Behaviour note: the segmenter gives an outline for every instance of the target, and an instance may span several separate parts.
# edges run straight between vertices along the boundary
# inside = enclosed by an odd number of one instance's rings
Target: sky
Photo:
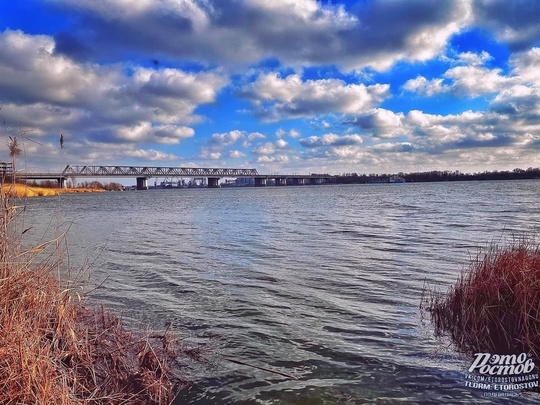
[[[471,172],[540,167],[540,0],[368,0],[348,1],[326,0],[0,0],[0,139],[0,161],[8,161],[8,136],[17,137],[25,151],[16,164],[30,170],[60,171],[66,165],[115,165],[255,168],[262,174],[352,173],[365,174],[445,170]],[[59,143],[60,133],[65,141],[62,149]]]

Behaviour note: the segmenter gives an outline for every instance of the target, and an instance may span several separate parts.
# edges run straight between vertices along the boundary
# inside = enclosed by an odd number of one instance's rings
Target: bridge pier
[[[210,188],[218,188],[220,187],[219,182],[219,177],[208,177],[207,180],[207,187]]]
[[[275,185],[278,186],[286,186],[287,184],[286,178],[276,178],[275,181]]]
[[[302,178],[294,178],[292,179],[291,180],[291,184],[294,185],[304,185],[304,179]]]
[[[266,186],[266,178],[255,178],[254,181],[254,186],[257,187],[262,187]]]
[[[59,178],[57,179],[58,185],[58,187],[61,188],[66,188],[66,178]]]
[[[137,190],[147,190],[148,188],[147,182],[147,178],[145,177],[137,177],[136,180],[137,186]]]

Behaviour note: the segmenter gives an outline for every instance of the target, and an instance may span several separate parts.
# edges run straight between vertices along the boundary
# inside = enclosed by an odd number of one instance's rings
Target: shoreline
[[[87,188],[73,189],[51,189],[20,184],[9,184],[0,186],[0,200],[2,204],[0,227],[0,403],[86,404],[131,403],[154,405],[171,404],[179,391],[190,383],[177,365],[189,358],[196,360],[201,356],[199,349],[185,346],[177,337],[171,325],[158,333],[123,327],[121,318],[102,306],[88,306],[84,290],[88,285],[76,275],[72,280],[68,251],[63,247],[64,235],[29,249],[21,249],[20,238],[29,228],[20,233],[15,199],[23,196],[42,196],[84,192],[101,192],[105,190]],[[83,272],[89,270],[83,266],[78,271]]]
[[[86,188],[50,188],[35,186],[31,186],[23,184],[15,183],[17,184],[11,184],[3,185],[2,189],[4,193],[11,195],[13,197],[21,198],[30,197],[53,196],[57,196],[61,194],[81,193],[102,192],[107,191],[102,189]]]

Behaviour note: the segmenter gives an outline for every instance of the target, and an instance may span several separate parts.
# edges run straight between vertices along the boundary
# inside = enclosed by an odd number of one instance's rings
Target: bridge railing
[[[253,176],[258,176],[257,169],[212,168],[169,167],[126,166],[73,166],[69,165],[63,170],[62,174],[66,176],[105,176],[112,177],[123,176],[154,177],[180,177],[184,176],[189,177],[198,176],[213,177],[211,176],[222,177]]]

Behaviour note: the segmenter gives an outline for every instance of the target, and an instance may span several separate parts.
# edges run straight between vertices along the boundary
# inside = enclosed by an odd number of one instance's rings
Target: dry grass
[[[522,238],[505,247],[493,245],[476,257],[462,274],[455,285],[445,294],[430,290],[423,300],[421,308],[429,313],[435,328],[436,336],[449,335],[459,350],[468,353],[486,352],[500,354],[513,354],[528,353],[534,360],[536,364],[540,364],[540,246],[531,238]]]
[[[60,194],[69,193],[101,192],[106,190],[87,188],[52,188],[32,186],[27,185],[23,184],[8,184],[3,186],[3,193],[8,194],[15,197],[21,198],[25,197],[48,196],[55,196]]]
[[[18,242],[16,208],[11,197],[1,187],[0,242],[0,404],[166,404],[173,400],[176,385],[184,382],[172,373],[170,364],[176,364],[180,356],[201,354],[196,351],[183,348],[168,329],[164,334],[135,334],[124,329],[119,319],[102,308],[97,310],[88,308],[82,299],[66,280],[59,280],[58,270],[63,264],[62,254],[57,250],[38,261],[37,253],[46,249],[45,245],[21,252]],[[50,246],[58,246],[58,241],[51,241]]]

